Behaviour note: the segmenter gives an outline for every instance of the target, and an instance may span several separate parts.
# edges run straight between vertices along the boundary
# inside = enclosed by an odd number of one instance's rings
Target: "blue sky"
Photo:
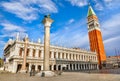
[[[87,26],[87,20],[88,2],[90,2],[93,8],[99,19],[99,20],[101,26],[101,30],[103,37],[104,44],[106,52],[106,55],[115,55],[115,49],[117,50],[117,54],[120,53],[120,4],[120,0],[0,0],[0,57],[4,56],[3,55],[3,50],[5,43],[10,39],[8,38],[15,39],[16,33],[19,31],[22,39],[25,35],[27,33],[30,39],[30,40],[36,42],[39,37],[43,43],[44,33],[44,28],[42,23],[41,22],[44,17],[44,15],[49,14],[51,14],[51,17],[54,21],[51,27],[51,44],[53,45],[67,47],[79,47],[85,49],[89,49],[89,44]]]

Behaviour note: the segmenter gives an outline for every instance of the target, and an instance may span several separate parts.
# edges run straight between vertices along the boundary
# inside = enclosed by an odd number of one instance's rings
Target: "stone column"
[[[40,50],[36,49],[35,56],[36,57],[38,58],[38,55],[39,51]]]
[[[70,53],[68,53],[68,60],[70,60]]]
[[[56,59],[58,59],[58,52],[56,52]]]
[[[68,64],[68,70],[70,70],[70,64]]]
[[[13,73],[16,73],[17,69],[17,62],[14,61],[13,64],[12,68],[13,67],[12,69]]]
[[[77,54],[75,54],[75,60],[77,60]]]
[[[62,71],[62,65],[59,66],[61,66],[60,70]]]
[[[58,66],[60,66],[56,64],[56,69],[58,72]]]
[[[38,71],[38,66],[39,65],[35,64],[35,71]]]
[[[81,64],[81,70],[83,70],[83,64]]]
[[[73,54],[71,54],[71,58],[73,61],[74,57],[73,59]]]
[[[74,70],[73,63],[72,65],[72,70]]]
[[[79,60],[79,54],[77,54],[77,60]]]
[[[54,69],[54,65],[51,66],[53,72]]]
[[[94,68],[94,64],[91,64],[91,70],[95,69]]]
[[[78,64],[78,70],[80,70],[80,64]]]
[[[45,33],[44,34],[44,63],[43,67],[44,65],[43,70],[45,71],[49,71],[49,59],[50,45],[50,28],[52,21],[50,18],[45,17],[43,21]]]
[[[88,70],[91,69],[91,64],[88,64]]]
[[[83,61],[85,61],[84,54],[83,56]]]
[[[50,48],[50,27],[53,21],[50,17],[50,15],[46,15],[43,20],[42,22],[44,25],[44,56],[43,69],[45,76],[44,74],[45,78],[47,76],[51,76],[52,75],[52,71],[49,70],[49,64],[50,66],[49,62],[49,58]]]
[[[24,39],[24,53],[23,60],[22,67],[20,72],[26,72],[26,55],[28,44],[29,40],[27,35]]]
[[[94,65],[94,69],[97,69],[97,67],[95,63]]]
[[[83,64],[83,68],[85,71],[86,67],[85,69],[85,64]]]
[[[55,52],[51,51],[51,56],[52,60],[54,57],[54,53]]]
[[[60,59],[62,59],[62,52],[60,52]]]
[[[45,70],[43,68],[43,65],[41,65],[41,70]]]
[[[64,59],[66,59],[66,52],[64,52]]]
[[[77,70],[77,64],[75,64],[75,70]]]
[[[29,62],[29,73],[31,70],[31,64]]]

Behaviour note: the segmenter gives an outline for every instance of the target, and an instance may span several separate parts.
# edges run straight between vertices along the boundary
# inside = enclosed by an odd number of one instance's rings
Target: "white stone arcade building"
[[[76,48],[69,48],[54,46],[51,45],[50,48],[49,58],[50,62],[49,66],[50,70],[54,71],[58,70],[67,71],[82,71],[89,70],[98,69],[98,62],[96,53],[94,52],[89,51]],[[19,72],[21,68],[23,61],[24,50],[24,46],[25,42],[23,40],[19,40],[17,37],[15,40],[10,39],[6,44],[4,48],[4,59],[5,57],[4,69],[13,73]],[[26,58],[26,66],[27,72],[30,72],[32,68],[33,69],[38,72],[42,70],[43,70],[43,65],[44,59],[43,61],[44,55],[44,44],[41,44],[40,41],[36,42],[30,42],[29,40],[28,44]]]

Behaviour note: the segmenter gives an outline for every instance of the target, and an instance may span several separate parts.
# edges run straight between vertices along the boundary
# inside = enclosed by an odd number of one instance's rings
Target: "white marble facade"
[[[49,57],[50,62],[49,64],[50,68],[49,69],[53,71],[59,70],[68,71],[80,71],[89,70],[98,69],[98,62],[96,53],[94,52],[89,51],[76,48],[68,48],[56,46],[50,46],[50,50]],[[4,69],[13,73],[19,72],[21,68],[23,62],[24,48],[24,41],[20,40],[9,40],[5,46],[4,51],[4,58],[6,59],[4,65]],[[37,43],[33,42],[29,42],[27,49],[27,61],[26,66],[27,72],[30,72],[32,68],[33,69],[38,72],[42,70],[43,70],[44,47],[45,46],[38,41]]]

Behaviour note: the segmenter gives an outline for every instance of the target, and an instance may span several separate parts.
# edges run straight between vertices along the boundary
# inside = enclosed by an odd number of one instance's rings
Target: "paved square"
[[[91,74],[87,73],[73,72],[64,72],[63,74],[55,77],[42,77],[34,76],[30,77],[29,74],[24,74],[16,73],[18,74],[4,73],[0,74],[0,81],[120,81],[120,75],[118,74],[104,74],[90,73]]]

